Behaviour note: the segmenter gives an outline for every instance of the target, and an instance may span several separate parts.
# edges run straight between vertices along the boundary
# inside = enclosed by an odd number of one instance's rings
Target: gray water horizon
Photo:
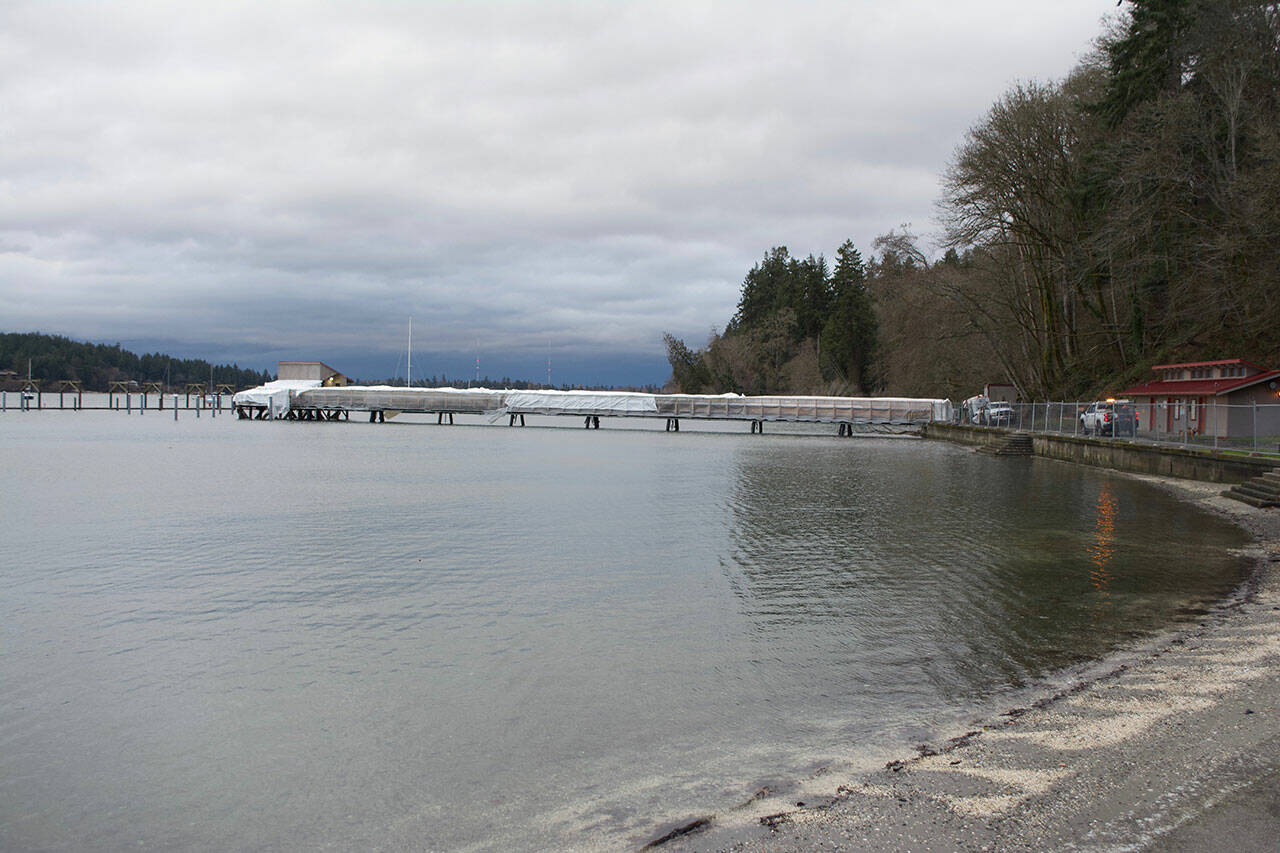
[[[991,459],[942,442],[773,432],[762,435],[606,421],[604,429],[345,423],[265,423],[206,417],[47,412],[0,416],[6,566],[0,608],[0,845],[9,848],[359,847],[448,850],[607,848],[642,845],[660,825],[741,802],[762,786],[782,788],[822,765],[872,759],[916,742],[975,708],[1192,616],[1242,580],[1244,533],[1143,483],[1108,472],[1034,459]]]

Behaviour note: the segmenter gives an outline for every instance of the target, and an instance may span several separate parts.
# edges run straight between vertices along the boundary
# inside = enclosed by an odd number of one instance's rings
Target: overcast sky
[[[0,330],[44,332],[273,369],[277,358],[318,359],[365,379],[404,374],[408,318],[414,323],[414,375],[470,375],[478,352],[482,374],[541,380],[550,356],[554,382],[664,382],[663,331],[699,345],[732,315],[743,276],[773,245],[828,256],[848,237],[867,255],[874,237],[906,222],[929,237],[940,172],[966,132],[1012,82],[1062,78],[1087,50],[1115,0],[599,2],[67,2],[0,2]]]

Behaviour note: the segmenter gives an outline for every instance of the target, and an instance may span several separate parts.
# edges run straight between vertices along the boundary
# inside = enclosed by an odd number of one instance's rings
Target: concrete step
[[[1222,495],[1259,508],[1263,508],[1280,506],[1280,473],[1274,469],[1261,475],[1234,486]]]
[[[1261,499],[1242,492],[1238,492],[1233,489],[1222,493],[1222,496],[1236,500],[1258,508],[1267,508],[1280,506],[1280,501]]]
[[[1019,433],[1010,436],[1001,444],[981,447],[978,452],[994,456],[1034,456],[1034,445],[1031,435],[1024,433]]]
[[[1262,500],[1269,500],[1280,501],[1280,488],[1267,484],[1260,483],[1256,480],[1253,480],[1237,485],[1231,490],[1241,493],[1247,494]]]

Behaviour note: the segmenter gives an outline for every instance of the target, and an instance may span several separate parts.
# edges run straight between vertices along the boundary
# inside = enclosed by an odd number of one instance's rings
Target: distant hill
[[[268,372],[242,369],[235,365],[212,365],[203,359],[178,359],[159,353],[139,355],[124,349],[118,344],[98,344],[74,341],[64,337],[34,333],[0,333],[0,371],[12,371],[17,377],[7,377],[9,385],[26,381],[30,361],[31,377],[47,390],[54,390],[54,384],[62,380],[77,380],[86,391],[107,391],[112,381],[161,382],[172,388],[181,388],[192,383],[207,383],[212,375],[214,383],[231,385],[238,390],[259,385],[272,379]]]

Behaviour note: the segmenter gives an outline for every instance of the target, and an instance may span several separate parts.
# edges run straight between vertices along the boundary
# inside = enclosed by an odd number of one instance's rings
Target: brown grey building
[[[1138,411],[1140,432],[1153,435],[1180,434],[1214,436],[1221,438],[1242,437],[1258,434],[1280,434],[1280,370],[1269,370],[1238,358],[1213,361],[1157,365],[1152,368],[1157,375],[1157,380],[1127,389],[1120,394],[1132,401]]]
[[[340,387],[350,384],[350,380],[344,375],[324,363],[316,361],[278,361],[277,378],[281,380],[311,380],[320,381],[324,387]]]

